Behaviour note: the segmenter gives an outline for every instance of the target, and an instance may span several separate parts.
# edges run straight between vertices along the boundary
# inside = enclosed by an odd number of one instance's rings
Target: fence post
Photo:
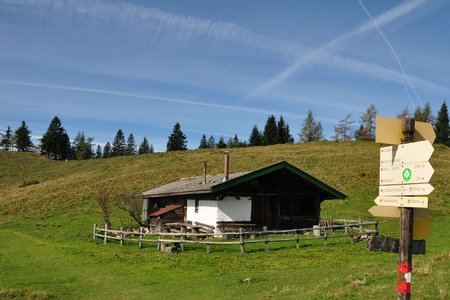
[[[325,227],[324,234],[324,246],[327,246],[327,239],[328,237],[327,230]]]
[[[245,253],[244,243],[243,230],[241,227],[239,230],[240,246],[241,253]]]
[[[267,231],[267,226],[263,226],[263,231],[265,232],[264,235],[265,251],[268,252],[270,251],[270,248],[268,238],[268,234],[266,233]]]
[[[158,233],[158,237],[157,242],[158,240],[157,245],[157,250],[160,251],[161,249],[161,244],[160,239],[161,235],[159,231]]]
[[[142,248],[142,239],[143,231],[143,227],[140,227],[139,234],[139,248]]]
[[[181,251],[184,251],[184,245],[183,243],[186,238],[186,236],[184,235],[186,232],[186,227],[182,226],[181,227],[181,239],[180,237],[181,242],[180,240]]]
[[[379,234],[379,225],[378,220],[375,220],[376,224],[375,222],[375,232],[376,230],[375,235],[376,236],[380,235]]]
[[[296,249],[299,249],[300,247],[299,231],[299,229],[296,229]]]
[[[345,218],[344,221],[345,234],[348,234],[347,220]]]
[[[210,233],[207,233],[207,242],[208,240],[207,247],[207,253],[210,253],[211,251],[210,236],[211,238]]]
[[[350,241],[352,245],[354,243],[353,230],[352,224],[350,224],[349,227]]]
[[[123,246],[123,228],[121,225],[120,230],[120,246]]]
[[[96,238],[96,224],[94,224],[93,231],[93,240],[97,239]]]
[[[361,219],[359,219],[359,225],[360,239],[364,231],[363,230],[363,224]]]
[[[104,244],[108,243],[107,242],[107,232],[108,228],[106,223],[105,222],[104,229]]]

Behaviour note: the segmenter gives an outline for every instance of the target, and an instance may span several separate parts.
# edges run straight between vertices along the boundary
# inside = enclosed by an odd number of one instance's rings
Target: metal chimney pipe
[[[206,179],[207,173],[207,161],[203,161],[203,176],[204,176],[203,180],[203,184],[206,185],[207,181]]]
[[[228,151],[225,151],[224,156],[224,181],[227,181],[229,178],[229,156]]]

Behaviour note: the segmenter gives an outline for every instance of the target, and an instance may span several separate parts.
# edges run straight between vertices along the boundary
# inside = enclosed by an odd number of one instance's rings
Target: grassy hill
[[[364,242],[352,244],[342,241],[334,241],[327,247],[309,244],[297,250],[291,245],[281,245],[270,253],[264,253],[263,246],[243,255],[236,249],[214,249],[208,256],[203,249],[188,248],[185,252],[174,254],[159,253],[150,246],[138,249],[136,245],[97,244],[91,237],[93,223],[102,223],[94,198],[104,188],[113,194],[120,191],[135,192],[152,188],[175,179],[202,174],[202,160],[208,160],[208,174],[220,174],[223,169],[223,151],[213,149],[124,157],[101,160],[57,162],[29,153],[0,152],[0,274],[0,297],[23,298],[154,298],[158,297],[200,299],[240,297],[310,299],[340,299],[344,298],[389,299],[395,298],[397,254],[366,252]],[[230,149],[231,172],[253,170],[284,159],[349,196],[347,200],[327,201],[322,204],[322,215],[337,218],[375,219],[367,212],[378,192],[379,145],[368,142],[320,142],[310,144]],[[450,218],[450,149],[437,144],[431,162],[436,171],[431,182],[436,188],[429,200],[433,225],[432,236],[427,242],[427,255],[414,257],[413,294],[418,299],[446,299],[450,295],[448,270],[450,266],[449,222]],[[398,221],[394,219],[380,219],[381,234],[398,237]],[[120,226],[120,222],[129,222],[129,218],[117,211],[113,215],[113,226]]]

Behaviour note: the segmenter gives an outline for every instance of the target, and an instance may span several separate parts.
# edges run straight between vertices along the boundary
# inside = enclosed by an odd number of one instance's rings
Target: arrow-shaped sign
[[[388,206],[374,205],[368,210],[373,216],[378,217],[390,217],[399,218],[401,209],[398,207]],[[430,217],[429,210],[426,208],[414,208],[414,218],[417,219],[429,219]]]
[[[388,185],[407,184],[424,183],[428,183],[432,176],[434,172],[434,170],[429,162],[423,162],[419,163],[414,163],[398,165],[388,166],[380,166],[380,185]]]
[[[404,137],[402,130],[402,119],[392,118],[388,118],[377,116],[376,119],[376,137],[375,141],[378,143],[391,144],[397,145],[401,144]],[[414,140],[419,141],[424,140],[428,140],[432,145],[436,137],[435,133],[431,124],[429,123],[415,121],[415,127]]]
[[[428,162],[434,150],[433,146],[431,145],[429,141],[421,141],[419,142],[404,144],[398,146],[394,146],[384,147],[380,148],[380,165],[392,165],[409,163],[422,162]]]
[[[408,196],[404,197],[388,196],[379,196],[373,201],[378,205],[384,206],[405,207],[412,207],[427,208],[428,206],[428,197],[412,197]]]
[[[430,194],[434,189],[432,185],[428,183],[423,184],[415,184],[397,185],[383,186],[379,186],[379,195],[386,196],[410,196],[417,195],[426,196]]]

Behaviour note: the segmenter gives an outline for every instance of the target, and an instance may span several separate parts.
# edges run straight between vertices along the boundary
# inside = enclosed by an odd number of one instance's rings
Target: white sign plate
[[[368,210],[373,216],[378,217],[400,217],[400,208],[398,207],[386,206],[374,205]],[[430,219],[429,209],[425,208],[414,208],[414,219]]]
[[[428,140],[418,142],[380,148],[380,165],[393,165],[409,163],[420,162],[427,162],[430,158],[434,150],[433,146],[431,144]]]
[[[410,196],[417,195],[426,196],[430,194],[434,189],[432,185],[428,183],[423,184],[415,184],[397,185],[379,186],[379,195],[386,196]]]
[[[397,165],[389,166],[380,166],[380,185],[389,185],[427,183],[428,183],[432,176],[434,172],[434,170],[429,162],[422,162],[420,163],[413,163]]]
[[[424,208],[428,208],[428,197],[417,197],[407,196],[403,197],[397,196],[379,196],[373,201],[378,205],[384,206],[405,207]]]

